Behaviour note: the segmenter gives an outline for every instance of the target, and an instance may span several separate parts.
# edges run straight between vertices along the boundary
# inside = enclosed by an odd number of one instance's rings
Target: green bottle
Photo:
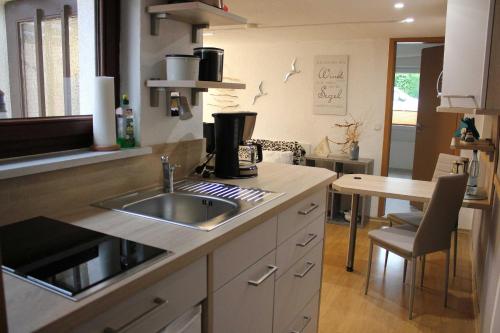
[[[130,108],[128,96],[125,93],[122,97],[121,104],[120,108],[118,108],[116,113],[117,121],[117,142],[121,148],[131,148],[135,147],[134,126],[133,110]]]

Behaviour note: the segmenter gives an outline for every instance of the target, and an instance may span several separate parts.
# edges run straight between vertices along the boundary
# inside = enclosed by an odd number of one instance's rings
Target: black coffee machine
[[[221,178],[245,178],[256,177],[258,173],[256,164],[262,161],[262,145],[249,142],[253,133],[256,121],[257,113],[253,112],[235,112],[233,113],[217,113],[213,114],[215,121],[215,176]],[[239,154],[240,148],[243,150],[247,149],[247,153],[248,157],[240,160]]]

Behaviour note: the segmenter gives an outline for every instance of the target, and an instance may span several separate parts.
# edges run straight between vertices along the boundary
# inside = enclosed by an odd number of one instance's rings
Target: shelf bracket
[[[160,20],[167,19],[168,17],[169,16],[165,13],[154,13],[156,14],[151,14],[150,16],[151,32],[150,30],[151,35],[156,36],[160,35],[159,34],[159,28]]]
[[[150,106],[153,107],[158,107],[159,105],[159,93],[167,90],[165,88],[155,87],[151,87],[149,88],[150,92]]]
[[[198,44],[198,31],[209,27],[209,25],[207,24],[200,24],[196,25],[192,25],[192,43],[196,44],[197,42]]]
[[[192,88],[191,91],[191,105],[196,106],[199,104],[199,93],[206,92],[208,92],[208,89],[200,88]]]

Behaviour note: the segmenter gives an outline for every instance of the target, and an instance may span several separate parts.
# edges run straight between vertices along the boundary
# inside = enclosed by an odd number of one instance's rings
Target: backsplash
[[[176,171],[176,178],[181,178],[187,175],[198,165],[205,150],[204,140],[193,140],[174,143],[154,145],[152,154],[144,156],[89,165],[45,173],[9,179],[0,181],[0,226],[41,215],[51,216],[89,205],[94,202],[120,194],[161,184],[162,174],[160,156],[168,153],[172,162],[181,166]]]

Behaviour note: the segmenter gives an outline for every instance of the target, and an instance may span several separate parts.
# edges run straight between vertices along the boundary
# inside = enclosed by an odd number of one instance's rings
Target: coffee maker
[[[231,113],[217,113],[213,114],[215,121],[215,176],[221,178],[245,178],[256,177],[258,173],[258,169],[256,163],[262,162],[262,146],[249,141],[253,133],[256,121],[257,113],[253,112],[235,112]],[[239,154],[240,150],[248,149],[248,158],[244,159],[240,159]]]

